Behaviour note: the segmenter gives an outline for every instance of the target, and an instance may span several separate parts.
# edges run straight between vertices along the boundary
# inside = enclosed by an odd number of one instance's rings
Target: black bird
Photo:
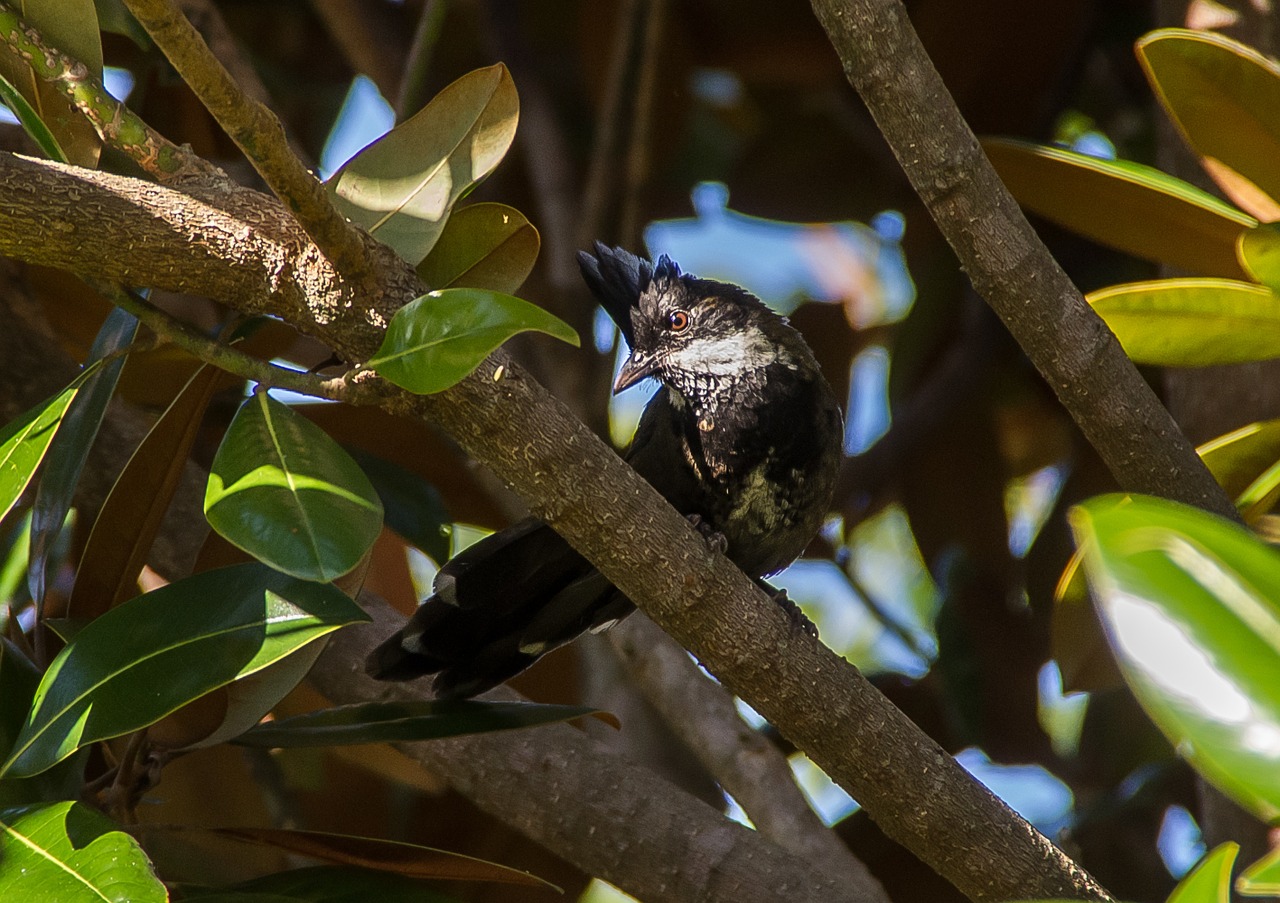
[[[802,336],[757,298],[738,286],[686,275],[665,255],[655,264],[596,242],[594,254],[579,252],[579,263],[587,285],[618,326],[632,350],[615,381],[615,393],[651,376],[664,384],[646,408],[624,459],[748,575],[758,580],[782,569],[799,555],[825,519],[840,461],[843,431],[838,403]],[[401,630],[373,651],[366,667],[378,679],[403,680],[435,673],[434,690],[439,697],[466,698],[498,685],[586,630],[606,627],[635,610],[632,603],[548,526],[532,517],[478,542],[449,561],[436,576],[432,594]],[[795,607],[780,594],[777,598],[797,618]]]

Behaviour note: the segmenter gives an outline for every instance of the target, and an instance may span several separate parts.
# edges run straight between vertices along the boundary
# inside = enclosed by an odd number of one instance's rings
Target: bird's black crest
[[[600,242],[595,242],[593,252],[580,251],[577,256],[582,275],[593,294],[621,331],[629,346],[634,347],[634,331],[631,312],[638,305],[640,297],[649,287],[654,279],[679,279],[682,275],[678,265],[666,255],[661,256],[656,265],[621,248],[612,248]]]

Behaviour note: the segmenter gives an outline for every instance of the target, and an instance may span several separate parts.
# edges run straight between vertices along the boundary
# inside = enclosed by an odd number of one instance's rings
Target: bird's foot
[[[711,551],[723,554],[727,553],[728,547],[728,542],[726,537],[715,529],[697,513],[687,514],[686,518],[690,524],[702,537],[707,546]]]
[[[785,589],[776,588],[760,580],[760,586],[764,590],[786,615],[793,628],[802,632],[812,638],[817,639],[819,635],[817,628],[794,601],[790,599]]]

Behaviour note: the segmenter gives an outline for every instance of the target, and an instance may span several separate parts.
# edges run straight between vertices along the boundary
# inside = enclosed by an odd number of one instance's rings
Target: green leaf
[[[1129,356],[1139,364],[1192,367],[1265,360],[1280,357],[1280,299],[1268,289],[1253,284],[1219,279],[1169,279],[1119,285],[1090,293],[1086,298],[1115,334]]]
[[[68,162],[67,157],[56,138],[41,120],[36,112],[16,88],[4,75],[0,73],[0,100],[15,116],[25,131],[50,160],[62,163]]]
[[[291,748],[425,740],[526,727],[573,719],[597,712],[587,707],[517,703],[463,701],[417,701],[364,703],[324,709],[259,725],[237,738],[235,742],[242,745],[272,748]]]
[[[1280,896],[1280,848],[1273,848],[1260,859],[1243,869],[1236,881],[1236,889],[1240,894],[1250,896],[1266,896],[1273,897]]]
[[[427,394],[444,390],[467,376],[494,350],[512,336],[525,331],[540,331],[578,347],[579,342],[576,332],[562,321],[531,303],[509,295],[477,289],[446,289],[423,295],[396,311],[379,351],[366,365],[393,383],[417,394]]]
[[[121,0],[94,0],[101,31],[118,34],[128,38],[141,50],[149,50],[152,45],[150,37],[129,11]]]
[[[1268,223],[1241,232],[1237,242],[1237,251],[1238,257],[1250,278],[1274,290],[1280,287],[1280,225]]]
[[[39,773],[86,744],[128,733],[151,724],[207,692],[262,669],[341,626],[368,619],[359,607],[334,587],[295,579],[255,563],[207,571],[128,601],[85,626],[57,656],[42,679],[32,710],[0,775],[24,776]]]
[[[21,93],[40,120],[57,141],[68,163],[91,168],[97,165],[101,144],[93,125],[64,95],[60,86],[48,78],[60,73],[60,69],[49,65],[41,54],[26,59],[11,51],[0,53],[0,73]],[[19,16],[40,33],[46,43],[85,65],[90,76],[100,80],[103,72],[103,55],[96,11],[93,0],[19,0],[12,5]]]
[[[66,411],[54,442],[50,446],[33,505],[28,572],[28,584],[32,599],[42,605],[44,597],[46,572],[50,547],[63,529],[85,462],[97,436],[109,402],[114,394],[126,358],[122,356],[113,359],[84,378],[77,395]],[[137,335],[138,319],[120,308],[113,308],[98,331],[90,350],[87,363],[92,364],[128,347]]]
[[[40,675],[36,668],[9,640],[0,638],[0,740],[0,755],[8,754],[21,730],[38,686]],[[76,756],[37,776],[23,779],[13,778],[0,779],[0,808],[59,799],[71,799],[79,794],[83,782],[84,756]]]
[[[426,107],[350,159],[325,184],[337,209],[416,266],[434,246],[455,203],[500,163],[514,137],[520,107],[515,87],[507,68],[501,63],[466,74],[442,90]]]
[[[1066,150],[1005,139],[985,139],[982,146],[1004,182],[1022,206],[1068,229],[1135,256],[1175,266],[1200,275],[1239,279],[1247,276],[1236,256],[1236,240],[1242,230],[1257,226],[1257,220],[1188,183],[1153,168],[1133,162],[1105,160]]]
[[[379,903],[453,903],[457,898],[444,894],[424,881],[391,873],[347,866],[314,866],[275,873],[241,883],[229,889],[187,894],[183,899],[198,900],[202,903],[264,903],[268,900],[304,900],[313,903],[368,903],[375,900]]]
[[[1196,450],[1213,476],[1232,499],[1238,499],[1259,477],[1280,460],[1280,419],[1249,424],[1203,444]]]
[[[1280,815],[1280,554],[1242,527],[1185,506],[1145,496],[1112,496],[1098,497],[1073,510],[1071,519],[1094,597],[1121,668],[1140,703],[1173,745],[1202,775],[1267,822]]]
[[[344,446],[370,479],[384,506],[386,526],[437,562],[442,563],[448,559],[451,550],[452,522],[439,491],[420,475],[396,464],[353,446]]]
[[[468,206],[454,212],[433,249],[417,267],[417,272],[425,285],[433,289],[456,287],[476,288],[508,293],[517,291],[532,270],[540,250],[540,235],[520,211],[500,203],[482,203]]]
[[[76,381],[61,392],[23,414],[0,432],[0,520],[8,513],[26,488],[36,471],[61,423],[67,408],[79,390],[80,382]]]
[[[167,903],[167,890],[154,874],[149,861],[137,842],[101,815],[81,803],[65,802],[3,810],[0,818],[0,899],[33,903]]]
[[[237,412],[216,454],[206,488],[205,512],[211,526],[231,543],[282,572],[307,580],[330,581],[352,570],[372,546],[382,526],[383,508],[370,482],[353,459],[322,430],[260,389]]]
[[[1189,875],[1181,880],[1165,903],[1230,903],[1231,870],[1239,850],[1239,844],[1232,842],[1221,844],[1203,858]]]
[[[1280,192],[1280,169],[1275,165],[1280,156],[1280,66],[1256,51],[1220,34],[1182,29],[1158,29],[1137,42],[1137,54],[1158,97],[1211,176],[1236,204],[1265,220],[1275,220]]]

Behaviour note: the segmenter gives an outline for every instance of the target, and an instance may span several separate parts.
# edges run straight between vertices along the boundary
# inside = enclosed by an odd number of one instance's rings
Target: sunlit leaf
[[[61,71],[57,66],[51,66],[43,55],[33,54],[27,60],[12,52],[0,53],[0,73],[22,94],[65,153],[67,162],[91,168],[97,165],[101,144],[93,125],[68,100],[60,87],[47,79]],[[96,10],[93,0],[19,0],[12,5],[25,22],[40,32],[46,43],[85,65],[90,75],[100,79],[103,71],[103,57]]]
[[[525,331],[539,331],[578,347],[579,342],[576,332],[562,321],[533,304],[509,295],[476,289],[446,289],[421,296],[400,309],[393,318],[380,349],[366,365],[393,383],[414,393],[425,394],[442,391],[466,377],[493,351],[512,336]]]
[[[1105,160],[1066,150],[1005,139],[986,139],[982,147],[1019,204],[1061,226],[1138,257],[1175,266],[1196,274],[1229,278],[1247,278],[1236,256],[1235,243],[1240,231],[1257,225],[1257,220],[1188,183],[1153,168],[1132,162]]]
[[[449,701],[383,702],[357,704],[324,709],[259,725],[238,738],[237,744],[273,748],[290,748],[424,740],[534,726],[577,718],[598,712],[588,707],[495,702]]]
[[[65,413],[55,440],[50,446],[38,486],[32,516],[28,573],[30,596],[39,603],[43,600],[48,556],[50,548],[64,526],[84,466],[118,382],[126,358],[118,357],[100,366],[85,377],[76,396]],[[110,312],[96,336],[87,359],[91,364],[129,347],[137,334],[138,319],[116,307]]]
[[[1241,895],[1275,897],[1280,896],[1280,848],[1274,847],[1260,859],[1244,868],[1236,879],[1236,889]]]
[[[0,638],[0,743],[0,757],[8,753],[20,732],[28,713],[40,679],[39,671],[9,640]],[[39,775],[24,779],[10,778],[0,780],[0,809],[17,805],[59,799],[71,799],[79,794],[83,780],[83,756],[76,756]]]
[[[500,203],[480,203],[461,208],[454,212],[435,246],[417,268],[418,275],[429,288],[469,287],[508,293],[516,291],[529,275],[536,261],[540,246],[540,235],[520,211]]]
[[[1262,286],[1222,279],[1171,279],[1118,285],[1090,293],[1086,298],[1118,338],[1130,358],[1141,364],[1190,367],[1257,361],[1280,357],[1280,298]]]
[[[350,159],[325,183],[337,209],[390,247],[411,264],[418,264],[434,246],[454,204],[501,161],[514,138],[519,108],[515,86],[505,66],[500,63],[465,75],[442,90],[426,107]]]
[[[392,873],[348,866],[314,866],[275,873],[238,884],[231,888],[219,890],[207,889],[194,894],[189,889],[183,899],[208,903],[280,903],[302,900],[312,903],[422,903],[456,903],[457,898],[444,893],[422,879],[410,878]]]
[[[1162,28],[1143,37],[1137,44],[1137,54],[1158,97],[1192,149],[1208,163],[1206,168],[1228,197],[1244,208],[1270,219],[1280,195],[1280,171],[1275,161],[1280,158],[1280,66],[1254,50],[1224,36],[1210,32]],[[1262,199],[1266,209],[1258,209],[1258,199]]]
[[[1280,554],[1242,527],[1185,506],[1149,497],[1102,496],[1073,509],[1071,522],[1081,548],[1092,592],[1121,668],[1135,695],[1159,728],[1202,775],[1266,821],[1280,816]]]
[[[215,455],[206,490],[205,513],[212,527],[231,543],[281,571],[307,580],[330,581],[353,569],[371,547],[381,528],[383,512],[379,498],[365,475],[347,453],[314,424],[260,390],[242,404]]]
[[[23,414],[0,432],[0,518],[4,517],[12,508],[31,480],[61,423],[66,410],[77,393],[80,383],[74,382],[58,394]]]
[[[487,881],[529,886],[555,887],[530,873],[472,857],[420,845],[344,834],[283,829],[229,827],[225,828],[183,829],[183,833],[205,833],[259,845],[266,845],[322,860],[390,872],[408,877]]]
[[[128,733],[150,724],[217,687],[259,670],[344,625],[368,619],[357,605],[331,586],[291,578],[256,563],[202,573],[130,600],[85,626],[53,661],[42,680],[32,710],[0,774],[23,776],[39,773],[88,743]]]
[[[207,365],[201,368],[178,394],[135,451],[101,507],[82,554],[68,608],[78,618],[90,620],[137,593],[137,579],[177,487],[208,403],[221,375],[217,369]]]
[[[136,841],[103,816],[83,804],[67,801],[0,810],[0,899],[33,903],[167,903],[168,894]]]
[[[1240,846],[1232,841],[1220,845],[1206,855],[1187,876],[1182,879],[1173,892],[1167,899],[1166,903],[1230,903],[1231,871]]]
[[[1254,228],[1243,231],[1238,238],[1237,247],[1238,256],[1244,268],[1251,278],[1273,290],[1280,288],[1280,224],[1266,223]]]
[[[1248,424],[1203,444],[1196,450],[1213,476],[1231,498],[1236,499],[1264,472],[1280,459],[1280,419]]]

